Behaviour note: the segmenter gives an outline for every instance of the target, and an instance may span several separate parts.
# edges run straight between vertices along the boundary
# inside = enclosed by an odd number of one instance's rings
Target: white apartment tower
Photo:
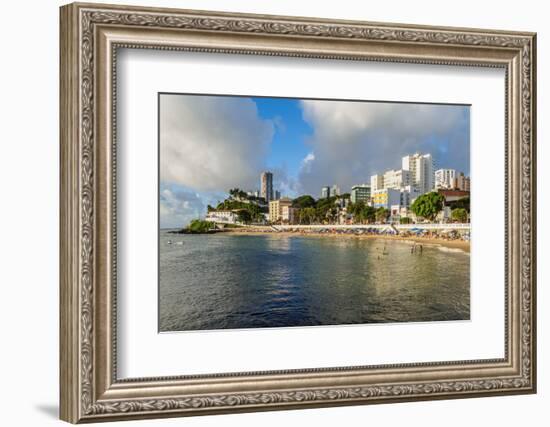
[[[413,155],[409,155],[402,158],[402,169],[410,172],[410,184],[418,189],[421,195],[422,194],[429,192],[434,189],[434,171],[435,169],[434,160],[431,154],[422,154],[416,153]]]
[[[384,175],[380,174],[375,174],[377,175],[372,175],[370,179],[371,188],[371,192],[372,192],[384,189]]]
[[[389,170],[384,173],[383,178],[383,187],[384,189],[388,188],[399,189],[406,186],[410,185],[410,181],[411,173],[407,170],[400,169],[398,170]]]
[[[435,172],[435,188],[438,189],[440,188],[445,189],[451,189],[455,188],[455,181],[458,176],[456,169],[440,169]]]

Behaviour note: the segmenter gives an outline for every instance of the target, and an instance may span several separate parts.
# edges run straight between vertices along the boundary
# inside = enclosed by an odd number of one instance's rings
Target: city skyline
[[[162,95],[160,99],[160,228],[182,227],[191,219],[204,216],[207,204],[215,204],[225,198],[229,189],[237,187],[247,191],[261,191],[260,174],[267,171],[272,172],[272,198],[278,190],[281,196],[294,197],[306,193],[318,199],[322,187],[337,185],[342,193],[350,192],[352,185],[368,184],[372,174],[400,168],[399,158],[417,152],[433,152],[437,168],[454,169],[469,175],[469,106],[311,100],[268,98],[173,95]]]

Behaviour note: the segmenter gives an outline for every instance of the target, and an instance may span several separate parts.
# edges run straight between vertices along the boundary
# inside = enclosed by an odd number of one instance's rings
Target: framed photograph
[[[71,423],[527,393],[536,392],[536,156],[536,38],[534,33],[420,26],[73,3],[61,8],[61,215],[60,352],[61,418]]]

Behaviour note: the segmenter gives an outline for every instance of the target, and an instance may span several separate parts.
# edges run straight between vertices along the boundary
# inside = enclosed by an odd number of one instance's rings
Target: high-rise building
[[[330,195],[331,197],[338,196],[341,194],[340,189],[335,183],[330,189]]]
[[[384,175],[380,174],[375,174],[377,175],[372,175],[370,179],[371,183],[371,192],[384,189]]]
[[[402,158],[402,169],[410,172],[410,184],[416,187],[420,192],[422,194],[432,191],[434,186],[435,173],[434,175],[435,165],[434,160],[431,154],[422,154],[416,153],[413,155],[409,155]]]
[[[455,188],[456,183],[455,181],[457,177],[457,171],[454,169],[440,169],[435,172],[435,189],[450,189]]]
[[[279,190],[276,190],[275,193],[274,199],[277,200],[279,200],[281,198],[281,194]]]
[[[461,171],[456,177],[455,179],[455,183],[453,188],[455,188],[462,191],[470,191],[470,177],[466,177]]]
[[[273,198],[273,173],[266,171],[261,174],[261,179],[260,194],[266,201],[268,204]]]
[[[389,170],[384,173],[383,180],[383,188],[389,188],[398,189],[405,186],[410,185],[410,171],[401,169],[396,170]]]
[[[363,184],[357,185],[352,186],[351,193],[351,202],[354,203],[362,202],[365,203],[369,202],[371,197],[371,186],[367,184]]]
[[[330,197],[331,193],[330,188],[329,186],[324,186],[326,187],[322,187],[321,192],[321,198],[326,198]]]

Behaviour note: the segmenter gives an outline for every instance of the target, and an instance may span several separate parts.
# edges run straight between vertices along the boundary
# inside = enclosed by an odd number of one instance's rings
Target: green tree
[[[377,209],[376,208],[375,215],[376,221],[384,223],[388,218],[390,213],[388,209],[381,207]]]
[[[452,209],[456,209],[461,208],[465,209],[469,214],[470,210],[470,197],[468,196],[452,202],[449,204]]]
[[[400,224],[411,224],[412,222],[411,218],[407,217],[401,217],[400,220]]]
[[[245,209],[241,209],[237,211],[237,218],[239,222],[247,224],[251,222],[253,218],[253,216],[249,210]]]
[[[190,233],[196,234],[205,233],[214,228],[215,228],[215,224],[211,222],[198,219],[194,219],[196,220],[192,220],[185,230]]]
[[[316,201],[315,203],[315,199],[312,196],[308,195],[304,195],[297,198],[292,201],[292,206],[299,209],[310,208],[315,207]]]
[[[331,212],[329,212],[334,206],[336,200],[336,196],[323,199],[319,199],[316,204],[316,217],[321,221],[326,221],[330,222]]]
[[[437,215],[441,210],[443,206],[444,201],[444,197],[437,192],[429,192],[417,197],[411,206],[411,209],[417,216],[425,218],[430,221],[433,221]]]
[[[451,218],[455,221],[463,223],[467,222],[468,214],[468,212],[463,208],[457,208],[452,210],[451,214]]]
[[[317,218],[316,215],[316,209],[312,207],[307,207],[299,210],[299,220],[300,224],[304,224],[307,225],[315,223]]]
[[[376,210],[375,208],[371,206],[365,205],[361,211],[361,217],[363,222],[370,223],[374,222],[376,218]]]

